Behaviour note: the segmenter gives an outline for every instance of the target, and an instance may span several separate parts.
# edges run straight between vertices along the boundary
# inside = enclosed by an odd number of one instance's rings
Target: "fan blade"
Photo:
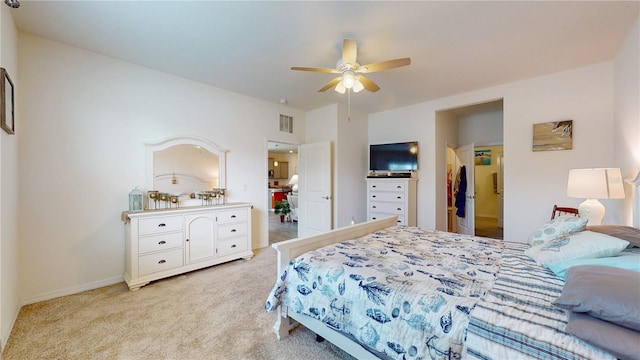
[[[386,70],[404,66],[410,65],[412,59],[408,58],[402,58],[400,59],[390,60],[386,61],[378,62],[362,66],[356,72],[369,73]]]
[[[342,77],[339,77],[335,78],[329,82],[324,86],[320,89],[319,88],[318,92],[323,92],[333,87],[338,83],[341,81]]]
[[[291,67],[291,70],[308,71],[312,72],[331,73],[342,73],[336,69],[323,68],[305,67]]]
[[[357,44],[355,40],[344,39],[343,43],[343,47],[342,64],[348,64],[355,65],[357,56]]]
[[[361,82],[365,89],[366,89],[371,92],[377,92],[381,88],[371,80],[361,75],[359,75],[355,77]]]

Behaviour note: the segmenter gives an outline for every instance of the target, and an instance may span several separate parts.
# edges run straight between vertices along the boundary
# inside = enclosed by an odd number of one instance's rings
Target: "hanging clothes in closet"
[[[454,192],[455,199],[456,215],[463,218],[465,217],[466,189],[467,191],[466,167],[464,165],[460,167],[456,177]]]

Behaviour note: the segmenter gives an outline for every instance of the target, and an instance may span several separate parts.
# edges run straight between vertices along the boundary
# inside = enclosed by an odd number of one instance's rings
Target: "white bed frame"
[[[293,239],[273,244],[271,245],[277,252],[277,276],[280,276],[294,258],[308,251],[343,241],[357,238],[379,230],[397,225],[397,216],[371,221],[337,229],[311,236]],[[378,359],[358,343],[336,331],[332,330],[320,321],[308,316],[288,311],[287,307],[279,306],[277,310],[277,320],[273,328],[278,338],[281,339],[289,335],[290,331],[299,324],[304,326],[358,359]]]

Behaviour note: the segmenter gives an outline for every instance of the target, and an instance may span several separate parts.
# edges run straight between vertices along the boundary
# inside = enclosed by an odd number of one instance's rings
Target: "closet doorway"
[[[484,103],[448,110],[438,116],[449,122],[450,128],[456,129],[448,140],[446,147],[447,158],[446,175],[447,209],[447,230],[451,232],[466,233],[486,237],[502,239],[504,231],[503,226],[503,213],[504,195],[503,176],[504,172],[503,121],[502,100]],[[465,204],[472,204],[473,209],[464,208],[466,218],[457,216],[460,199],[456,202],[456,193],[457,187],[456,180],[460,178],[458,174],[461,169],[462,162],[456,154],[456,149],[464,145],[469,146],[473,146],[474,160],[469,169],[465,169],[470,182],[466,184],[468,200]],[[465,228],[464,224],[473,224],[471,229]],[[472,215],[473,219],[467,218]]]

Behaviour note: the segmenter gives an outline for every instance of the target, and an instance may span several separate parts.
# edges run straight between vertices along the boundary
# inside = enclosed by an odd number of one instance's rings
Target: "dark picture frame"
[[[8,73],[5,68],[0,68],[0,127],[9,134],[15,134],[14,102],[14,85]]]

